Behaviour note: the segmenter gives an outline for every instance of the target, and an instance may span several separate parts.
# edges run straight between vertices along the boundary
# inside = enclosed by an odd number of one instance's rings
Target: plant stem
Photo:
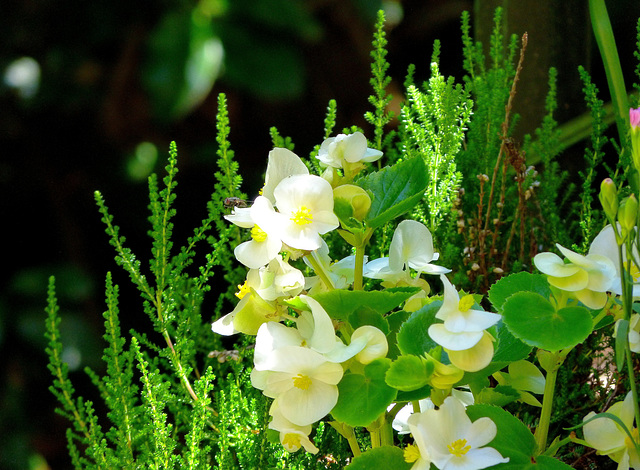
[[[345,425],[344,430],[347,435],[344,437],[346,437],[354,457],[361,455],[361,451],[354,432],[352,427]]]
[[[547,374],[546,376],[542,407],[540,419],[534,435],[537,445],[539,455],[545,451],[552,410],[555,387],[558,371],[564,357],[558,351],[552,354],[556,360],[553,366],[546,370]]]
[[[362,290],[363,286],[363,271],[364,261],[365,247],[365,243],[356,246],[354,276],[353,291]]]
[[[334,290],[335,288],[328,274],[325,270],[323,266],[319,261],[317,257],[316,251],[314,251],[304,256],[309,262],[315,273],[320,277],[322,281],[329,290]]]

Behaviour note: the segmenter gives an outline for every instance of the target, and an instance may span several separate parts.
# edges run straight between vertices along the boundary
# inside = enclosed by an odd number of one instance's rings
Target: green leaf
[[[483,388],[476,398],[475,402],[478,404],[486,404],[499,406],[501,407],[517,400],[520,398],[520,393],[511,386],[498,385],[494,388]]]
[[[398,346],[401,352],[406,355],[411,354],[419,356],[438,346],[429,336],[427,331],[430,325],[436,322],[435,316],[443,301],[434,301],[418,310],[411,315],[408,320],[404,322],[397,335]]]
[[[404,453],[401,448],[392,446],[382,446],[367,451],[353,459],[352,463],[345,468],[349,470],[369,470],[377,468],[381,469],[410,470],[413,464],[409,463],[404,460]]]
[[[390,386],[402,391],[413,391],[421,388],[428,384],[429,379],[433,373],[435,366],[433,361],[427,361],[415,355],[401,356],[395,361],[391,365],[385,376],[386,383]]]
[[[361,307],[368,307],[381,314],[387,313],[400,305],[410,297],[420,290],[419,288],[403,287],[401,288],[393,288],[382,291],[349,291],[338,289],[317,294],[312,297],[320,303],[332,319],[348,321],[350,315]]]
[[[432,389],[432,386],[427,385],[416,390],[410,391],[398,391],[396,398],[396,402],[407,402],[419,400],[430,397]]]
[[[349,317],[349,322],[354,329],[356,329],[361,326],[370,325],[379,329],[386,335],[390,332],[389,324],[383,316],[378,312],[367,306],[363,306],[354,311]]]
[[[514,466],[511,468],[524,468],[522,465],[531,463],[536,449],[536,445],[534,436],[525,424],[508,412],[501,408],[496,406],[484,404],[478,404],[467,407],[467,414],[473,422],[482,417],[488,417],[494,422],[497,428],[497,432],[496,436],[487,446],[496,449],[502,456],[510,459],[509,463],[496,466],[495,468],[507,468],[502,465]]]
[[[383,225],[411,209],[423,196],[428,183],[428,178],[425,164],[421,157],[415,157],[384,168],[378,172],[372,173],[357,181],[356,183],[372,195],[372,205],[366,219],[367,225],[373,229]]]
[[[574,346],[588,337],[592,330],[592,317],[587,309],[579,306],[567,307],[557,310],[551,302],[541,295],[531,292],[520,292],[510,296],[503,305],[503,320],[513,335],[529,345],[549,351],[557,351]]]
[[[617,332],[615,340],[615,355],[616,367],[619,372],[623,370],[625,358],[625,352],[628,339],[629,321],[625,319],[620,319],[617,328]]]
[[[391,364],[391,360],[384,358],[373,361],[364,367],[364,375],[352,373],[345,375],[338,385],[339,393],[338,401],[331,413],[335,419],[351,426],[367,426],[377,419],[395,399],[397,390],[387,385],[385,381],[385,375]]]
[[[503,306],[507,299],[512,295],[519,292],[534,292],[546,298],[551,297],[551,290],[545,276],[537,274],[533,274],[526,272],[519,272],[521,273],[512,274],[497,281],[490,289],[488,295],[490,301],[498,313],[502,313]]]
[[[387,339],[389,346],[387,357],[394,359],[401,355],[400,351],[397,344],[397,334],[403,323],[410,317],[411,313],[403,310],[389,314],[385,318],[389,324],[390,331],[387,335]]]

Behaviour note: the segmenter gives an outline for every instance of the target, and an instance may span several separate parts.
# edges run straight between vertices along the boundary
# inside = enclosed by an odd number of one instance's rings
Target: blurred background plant
[[[430,61],[434,38],[441,41],[439,72],[460,82],[465,73],[459,20],[463,10],[470,10],[472,34],[489,48],[494,9],[503,1],[457,1],[205,0],[198,2],[57,2],[8,0],[2,4],[2,42],[0,46],[0,137],[4,154],[0,159],[0,186],[8,266],[0,276],[0,407],[0,468],[69,468],[65,437],[66,421],[53,413],[54,397],[48,392],[43,315],[44,294],[49,275],[56,275],[58,297],[62,306],[64,355],[79,394],[89,397],[96,393],[82,370],[86,365],[100,371],[103,299],[102,284],[106,269],[125,277],[115,266],[92,194],[101,189],[135,253],[147,250],[147,176],[161,169],[171,140],[177,141],[180,151],[180,196],[177,201],[176,238],[185,239],[204,216],[202,203],[211,194],[216,166],[215,124],[218,92],[226,92],[231,124],[231,140],[244,180],[243,192],[255,195],[271,143],[269,128],[275,124],[283,135],[291,136],[302,156],[321,140],[324,115],[329,99],[338,101],[337,130],[351,124],[371,129],[363,117],[368,108],[371,38],[378,8],[386,10],[392,101],[390,106],[399,115],[399,99],[409,63],[415,63],[414,82],[421,83],[431,75]],[[555,118],[561,125],[571,121],[577,137],[563,141],[560,167],[573,173],[583,166],[583,146],[570,146],[591,133],[571,120],[587,112],[577,65],[584,65],[607,102],[605,76],[591,31],[586,5],[581,1],[530,1],[505,4],[504,38],[528,30],[530,43],[514,109],[522,117],[513,134],[520,140],[543,120],[549,66],[558,67]],[[623,64],[634,64],[636,6],[610,1],[609,10]],[[121,290],[122,330],[140,327],[139,302],[134,288],[128,285]],[[633,74],[632,66],[623,66],[625,73]]]

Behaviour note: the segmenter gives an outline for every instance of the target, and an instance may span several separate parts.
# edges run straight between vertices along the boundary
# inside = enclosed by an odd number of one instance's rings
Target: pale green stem
[[[365,244],[363,243],[356,247],[354,275],[353,291],[362,290],[363,286],[363,268],[364,264]]]
[[[382,427],[380,432],[381,444],[383,446],[393,446],[393,434],[392,423],[390,419],[386,419]]]
[[[321,262],[318,260],[316,251],[314,251],[305,256],[311,265],[315,273],[320,277],[322,281],[329,290],[334,290],[335,288],[328,274],[325,270]]]
[[[361,455],[361,451],[354,432],[352,427],[345,424],[344,429],[345,433],[349,432],[346,437],[354,457]]]
[[[545,452],[544,454],[548,456],[554,456],[558,449],[559,449],[563,446],[571,442],[573,442],[573,439],[569,436],[552,444]]]
[[[542,408],[539,422],[534,435],[538,449],[538,453],[542,453],[545,451],[553,404],[554,393],[558,370],[560,365],[556,364],[551,370],[547,370],[543,399]],[[559,353],[554,353],[556,359],[559,358]]]
[[[372,430],[370,431],[371,441],[372,448],[380,447],[381,443],[380,428],[376,428],[378,429]]]

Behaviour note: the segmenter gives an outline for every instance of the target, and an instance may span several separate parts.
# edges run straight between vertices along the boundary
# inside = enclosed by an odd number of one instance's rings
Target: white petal
[[[585,440],[593,447],[603,453],[609,453],[617,450],[623,447],[626,434],[621,431],[613,420],[606,418],[597,418],[584,425],[583,430]],[[595,416],[595,412],[591,412],[583,418],[584,422]],[[616,404],[615,404],[607,411],[611,412]]]
[[[314,327],[312,336],[308,340],[309,347],[321,353],[326,353],[330,351],[334,348],[336,341],[336,336],[332,320],[322,306],[314,299],[305,295],[301,295],[300,299],[310,307],[314,322]]]
[[[300,426],[311,424],[321,419],[331,411],[337,402],[338,398],[338,390],[337,386],[327,384],[314,379],[307,390],[303,390],[293,387],[277,397],[278,404],[283,416],[293,423]]]
[[[281,180],[292,175],[305,174],[309,173],[308,168],[296,154],[285,148],[274,148],[269,154],[265,180],[265,185],[261,194],[272,202],[276,202],[273,194],[274,190]]]
[[[478,448],[489,444],[495,437],[497,433],[497,428],[494,422],[489,417],[482,417],[471,423],[464,438],[467,440],[467,444],[474,448]]]
[[[469,349],[477,344],[482,338],[484,332],[469,332],[453,333],[445,328],[444,324],[439,323],[437,324],[433,324],[428,328],[428,333],[432,340],[447,349],[458,351]]]
[[[231,222],[240,227],[245,228],[249,228],[253,227],[254,223],[251,217],[251,208],[234,208],[232,213],[224,216],[225,219]]]
[[[565,277],[570,276],[581,270],[580,267],[570,264],[565,264],[561,258],[555,254],[550,252],[538,253],[534,258],[534,263],[538,270],[545,274],[547,274],[556,277]]]

